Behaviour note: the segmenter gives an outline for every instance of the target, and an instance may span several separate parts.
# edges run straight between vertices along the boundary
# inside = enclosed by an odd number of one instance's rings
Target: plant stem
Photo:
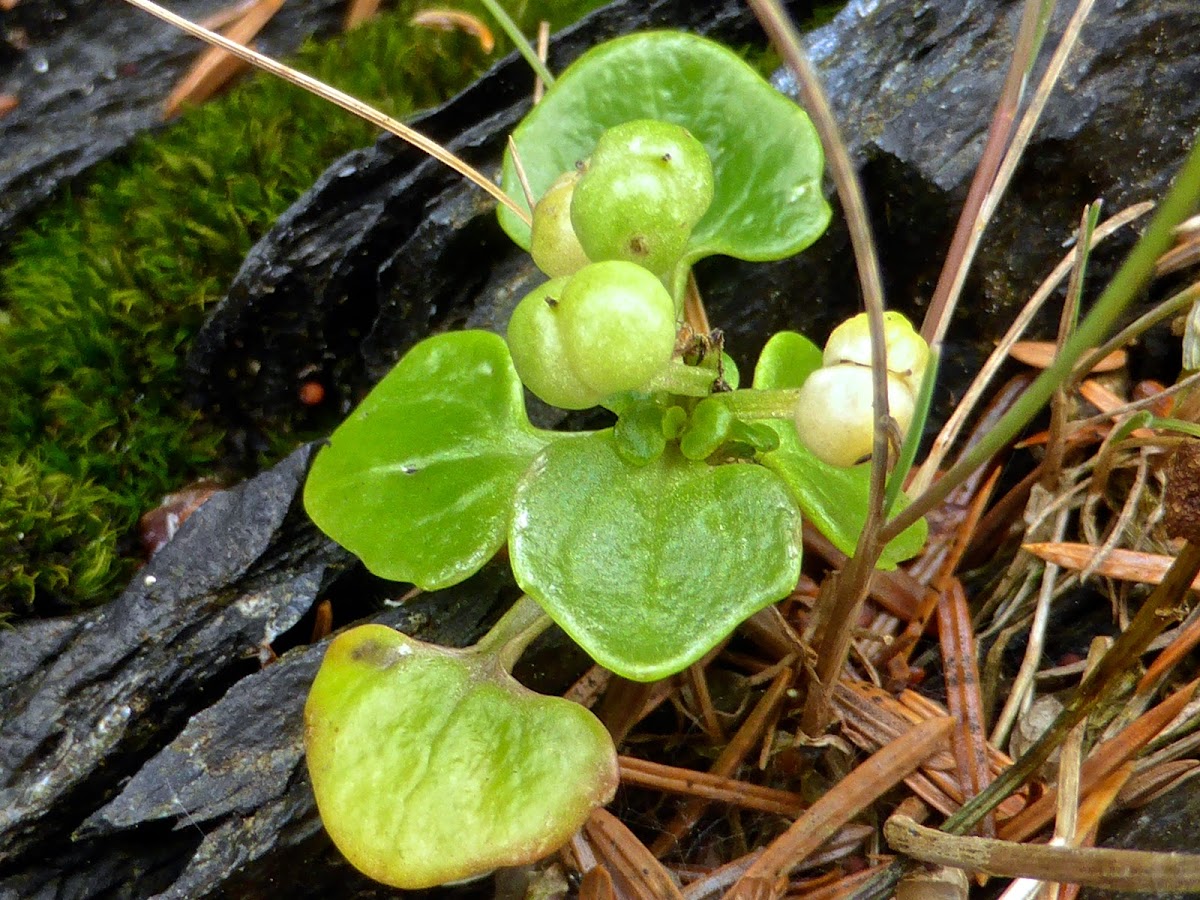
[[[810,735],[824,730],[829,720],[831,690],[849,653],[851,626],[868,591],[870,580],[883,545],[880,534],[884,519],[883,507],[887,473],[889,416],[884,328],[884,299],[880,267],[861,185],[825,92],[803,48],[799,34],[778,0],[747,0],[759,20],[797,79],[802,101],[822,139],[829,167],[848,225],[870,330],[874,425],[870,485],[867,511],[854,556],[844,571],[835,600],[836,610],[824,619],[825,624],[817,638],[818,682],[809,693],[803,725]]]
[[[303,89],[346,110],[364,120],[395,135],[458,173],[507,206],[526,224],[530,224],[530,215],[497,185],[464,161],[440,145],[406,125],[363,102],[316,79],[188,20],[148,0],[125,0],[130,4],[211,45],[218,47],[237,58]]]
[[[510,39],[537,76],[547,88],[553,84],[555,79],[535,50],[510,16],[496,0],[481,0],[483,5],[497,22],[500,27]]]
[[[1041,45],[1042,0],[1026,0],[1006,78],[989,127],[982,155],[974,176],[921,330],[923,336],[933,346],[939,345],[948,325],[974,254],[975,247],[987,221],[984,202],[994,182],[1012,133],[1028,73]]]
[[[799,387],[789,389],[750,389],[715,395],[716,399],[728,406],[731,411],[741,419],[793,419],[800,392]]]
[[[1200,134],[1197,138],[1171,189],[1136,246],[1054,362],[1032,384],[995,426],[940,479],[885,525],[880,539],[886,543],[939,504],[977,468],[1013,439],[1039,411],[1058,386],[1069,378],[1079,359],[1097,345],[1153,274],[1156,260],[1173,244],[1173,229],[1192,213],[1200,200]]]
[[[894,468],[888,478],[884,502],[884,514],[890,516],[920,447],[929,410],[932,402],[933,392],[940,363],[940,354],[937,346],[930,349],[930,357],[919,388],[914,409],[914,415],[904,439]]]
[[[530,644],[551,625],[552,621],[539,604],[527,595],[522,595],[482,638],[473,647],[474,652],[483,655],[494,655],[502,669],[510,674],[513,667]]]
[[[675,359],[653,379],[644,389],[653,392],[661,391],[677,395],[697,397],[706,397],[711,394],[717,375],[716,370],[705,366],[696,366],[688,365],[680,360]]]

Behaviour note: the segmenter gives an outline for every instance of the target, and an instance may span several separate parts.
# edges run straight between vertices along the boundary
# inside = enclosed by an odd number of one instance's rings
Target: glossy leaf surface
[[[666,677],[698,659],[752,613],[787,594],[797,584],[801,555],[799,510],[777,475],[757,465],[709,465],[684,459],[673,447],[645,465],[633,467],[619,455],[610,432],[548,446],[519,485],[510,544],[511,559],[518,582],[576,642],[598,662],[624,677],[645,681]]]
[[[536,860],[565,843],[593,809],[611,799],[617,783],[616,753],[607,731],[589,711],[574,703],[529,692],[497,667],[491,657],[427,645],[381,625],[362,625],[331,642],[305,708],[307,762],[321,818],[334,843],[356,868],[380,882],[406,889],[425,888]]]
[[[842,468],[822,461],[800,441],[791,420],[772,420],[767,423],[779,433],[780,445],[778,449],[761,457],[762,463],[782,477],[807,519],[845,553],[852,554],[865,521],[869,491],[870,468],[868,464]],[[754,385],[755,389],[796,388],[814,371],[821,367],[822,353],[811,341],[795,332],[779,332],[764,347],[755,370]],[[879,562],[879,568],[890,569],[919,552],[927,539],[927,523],[922,519],[903,532],[884,549]],[[907,503],[902,494],[898,504]]]
[[[310,516],[324,532],[357,555],[377,575],[434,589],[457,583],[475,572],[500,549],[506,537],[516,481],[554,434],[533,429],[526,416],[522,389],[503,338],[479,330],[439,335],[415,345],[337,430],[316,458],[305,487],[305,504]]]
[[[590,155],[604,129],[635,119],[654,118],[683,126],[703,144],[713,162],[715,182],[714,200],[691,234],[684,259],[688,261],[718,253],[748,260],[779,259],[804,249],[824,231],[831,213],[820,188],[824,157],[816,133],[805,112],[775,90],[732,51],[704,38],[677,32],[650,32],[619,38],[592,49],[567,69],[512,134],[534,196],[539,198],[559,176]],[[503,206],[498,213],[503,227],[520,246],[529,248],[529,228]],[[505,156],[502,182],[509,195],[524,205],[510,151]]]

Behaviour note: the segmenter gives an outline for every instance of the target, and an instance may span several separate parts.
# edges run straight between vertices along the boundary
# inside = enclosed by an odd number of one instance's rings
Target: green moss
[[[222,435],[183,405],[180,366],[186,343],[229,282],[250,246],[338,155],[375,139],[372,127],[278,80],[258,76],[157,134],[140,139],[122,159],[97,167],[85,187],[60,198],[12,243],[0,280],[0,422],[0,526],[0,621],[12,613],[43,615],[107,600],[124,583],[135,563],[119,554],[141,513],[164,493],[212,469],[219,455]],[[400,117],[443,99],[466,84],[507,47],[499,33],[497,55],[487,59],[470,37],[407,26],[414,3],[402,2],[400,9],[323,46],[309,45],[298,54],[297,66]],[[600,1],[512,3],[511,12],[527,31],[544,15],[558,28]],[[482,16],[474,2],[459,6]]]

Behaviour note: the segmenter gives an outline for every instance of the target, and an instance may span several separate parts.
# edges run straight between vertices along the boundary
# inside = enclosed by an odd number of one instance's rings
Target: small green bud
[[[550,281],[526,295],[517,306],[510,320],[506,336],[515,368],[524,385],[547,404],[566,409],[581,409],[593,407],[603,400],[603,396],[582,383],[566,363],[558,312],[561,297],[569,278],[565,276]]]
[[[603,397],[621,391],[641,389],[671,361],[677,331],[673,299],[659,279],[642,267],[626,262],[610,261],[590,264],[571,277],[563,290],[560,317],[563,344],[569,364],[578,379]]]

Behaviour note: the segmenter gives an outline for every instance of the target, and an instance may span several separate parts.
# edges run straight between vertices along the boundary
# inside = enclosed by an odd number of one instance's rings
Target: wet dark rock
[[[176,81],[201,51],[202,44],[130,5],[114,0],[98,3],[75,0],[23,0],[11,11],[3,13],[3,33],[0,37],[0,92],[17,96],[20,105],[0,121],[0,243],[42,202],[74,177],[128,145],[135,135],[162,124],[162,104]],[[289,53],[310,35],[336,28],[345,6],[336,0],[308,0],[284,5],[255,43],[272,56]],[[188,0],[171,5],[172,10],[197,21],[230,5],[228,0]]]
[[[320,826],[302,761],[303,703],[325,646],[301,646],[262,669],[262,649],[294,628],[315,601],[353,564],[348,554],[324,538],[308,521],[297,499],[313,449],[307,446],[249,482],[214,495],[136,577],[122,596],[104,608],[69,618],[28,623],[0,638],[0,898],[265,896],[270,885],[288,884],[287,897],[370,897],[390,895],[351,870],[329,843]],[[424,597],[373,618],[428,640],[458,647],[477,639],[516,596],[506,567],[497,564],[455,589]],[[561,673],[551,690],[564,688]]]
[[[0,866],[0,897],[10,884],[6,876],[57,843],[65,846],[72,830],[111,794],[121,779],[136,772],[146,756],[186,724],[188,718],[258,667],[259,648],[295,626],[332,577],[349,563],[348,555],[318,534],[295,503],[311,453],[307,446],[250,482],[217,494],[191,517],[176,537],[135,578],[125,592],[107,607],[65,619],[34,623],[0,634]]]

